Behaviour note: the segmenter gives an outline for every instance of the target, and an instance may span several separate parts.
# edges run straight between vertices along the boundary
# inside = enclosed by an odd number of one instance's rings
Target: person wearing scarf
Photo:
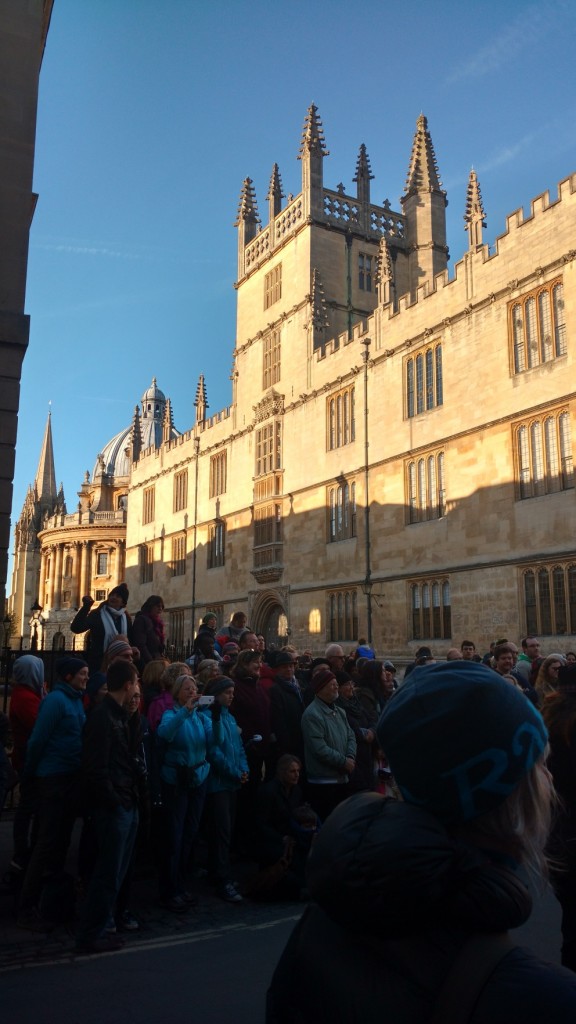
[[[100,670],[104,654],[111,643],[120,635],[131,637],[132,631],[132,619],[126,610],[129,594],[128,587],[123,582],[111,590],[106,600],[95,609],[91,610],[94,602],[90,596],[82,597],[82,605],[70,626],[72,632],[77,634],[89,631],[89,639],[87,649],[84,653],[91,672]]]

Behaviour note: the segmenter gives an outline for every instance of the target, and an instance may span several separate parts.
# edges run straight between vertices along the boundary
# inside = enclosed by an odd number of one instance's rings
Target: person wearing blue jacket
[[[210,718],[198,712],[198,694],[195,679],[188,674],[178,676],[172,690],[174,706],[164,712],[157,731],[158,738],[163,746],[162,765],[160,771],[164,820],[163,847],[160,858],[160,894],[163,907],[175,913],[182,913],[197,902],[196,898],[187,888],[186,878],[189,861],[198,832],[206,795],[210,768],[207,756],[213,733],[212,722]]]
[[[75,820],[81,812],[81,785],[79,772],[82,749],[82,738],[85,716],[82,698],[86,688],[89,672],[86,662],[78,657],[63,657],[56,662],[57,681],[53,689],[41,703],[37,719],[28,743],[24,771],[24,779],[36,778],[38,790],[38,834],[28,865],[22,888],[17,922],[19,926],[36,931],[50,930],[51,923],[44,920],[38,906],[45,874],[56,874],[63,870]]]
[[[203,709],[202,714],[211,719],[212,723],[220,722],[220,740],[213,739],[208,755],[211,767],[208,783],[207,805],[209,826],[209,857],[210,873],[215,883],[218,896],[228,902],[238,903],[243,900],[232,879],[230,859],[230,850],[236,810],[237,791],[249,778],[249,768],[239,728],[230,708],[234,698],[234,681],[227,676],[219,676],[208,683],[204,695],[214,697],[213,706]]]

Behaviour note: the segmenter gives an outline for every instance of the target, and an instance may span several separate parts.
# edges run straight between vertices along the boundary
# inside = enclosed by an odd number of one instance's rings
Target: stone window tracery
[[[349,642],[358,640],[358,617],[357,594],[356,588],[331,592],[327,593],[329,633],[329,642]]]
[[[412,633],[412,640],[431,639],[447,639],[451,637],[451,611],[450,588],[449,580],[444,578],[417,581],[410,583],[410,598]]]
[[[407,359],[405,363],[405,405],[407,418],[411,418],[424,412],[443,405],[442,345],[439,343],[414,356]]]
[[[513,372],[518,374],[566,354],[567,344],[563,289],[562,279],[557,279],[532,291],[509,305],[509,335],[512,347]]]
[[[281,298],[282,292],[282,264],[279,263],[265,275],[264,282],[264,310],[266,310],[274,304]]]
[[[440,518],[446,515],[445,459],[443,451],[435,451],[421,456],[406,463],[406,480],[408,519],[409,524],[419,523]]]
[[[515,442],[518,496],[520,500],[574,488],[573,460],[570,412],[565,409],[515,426]]]
[[[355,441],[355,394],[353,384],[328,397],[327,402],[327,450],[334,450]]]
[[[524,600],[526,635],[563,635],[576,633],[576,564],[571,562],[536,565],[522,570],[522,589]]]

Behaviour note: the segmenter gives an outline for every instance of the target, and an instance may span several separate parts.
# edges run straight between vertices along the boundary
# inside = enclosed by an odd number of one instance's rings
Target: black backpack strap
[[[453,963],[438,995],[429,1024],[468,1024],[474,1011],[477,1001],[494,970],[505,956],[516,947],[507,933],[474,933],[465,942]]]

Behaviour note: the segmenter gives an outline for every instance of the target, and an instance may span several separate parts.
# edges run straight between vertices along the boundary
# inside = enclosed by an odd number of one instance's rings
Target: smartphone
[[[201,695],[198,702],[199,706],[209,706],[213,704],[216,698],[212,695]]]

